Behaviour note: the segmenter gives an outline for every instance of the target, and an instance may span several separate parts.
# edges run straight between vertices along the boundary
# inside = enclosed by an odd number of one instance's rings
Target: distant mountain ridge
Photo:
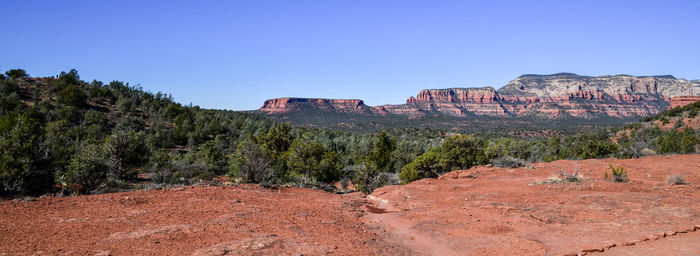
[[[360,99],[326,99],[282,98],[267,100],[259,112],[273,116],[283,116],[293,114],[313,115],[314,113],[377,116],[402,116],[413,119],[427,116],[468,117],[524,118],[531,117],[554,120],[569,119],[595,120],[603,117],[630,120],[645,116],[654,115],[668,108],[672,97],[681,96],[700,96],[700,80],[678,79],[670,75],[656,76],[635,76],[625,75],[603,76],[582,76],[571,73],[559,73],[550,75],[523,75],[511,81],[501,88],[497,90],[492,87],[470,88],[425,89],[407,99],[405,104],[368,106]]]

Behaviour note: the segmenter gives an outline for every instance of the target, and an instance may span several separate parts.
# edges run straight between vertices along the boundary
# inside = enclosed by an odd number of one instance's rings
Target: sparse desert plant
[[[666,182],[666,184],[671,185],[683,185],[687,184],[683,176],[678,174],[676,175],[669,176]]]
[[[347,190],[349,185],[350,180],[346,178],[344,178],[340,180],[340,184],[342,189],[345,190]]]
[[[169,168],[163,168],[155,170],[151,174],[151,179],[154,183],[159,184],[174,184],[181,183],[178,181],[186,179],[183,177],[179,177],[176,175],[176,171],[173,170],[175,169]]]
[[[663,117],[661,120],[663,125],[666,125],[671,122],[670,121],[668,118],[668,117]]]
[[[495,158],[492,162],[494,166],[502,168],[515,168],[527,166],[527,164],[525,160],[518,158],[510,156],[500,156],[502,157]]]
[[[688,117],[691,118],[692,118],[696,117],[698,113],[698,109],[694,108],[692,108],[688,113]]]
[[[321,183],[315,177],[302,174],[300,175],[295,175],[290,177],[289,185],[290,184],[296,186],[308,188],[312,188],[320,185]],[[261,182],[264,183],[271,183],[269,182]]]
[[[678,118],[676,122],[674,124],[673,128],[676,129],[684,126],[683,118]]]
[[[652,149],[648,148],[644,148],[643,150],[642,148],[641,155],[643,156],[647,156],[656,155],[657,153]]]
[[[612,164],[609,165],[609,166],[611,170],[612,174],[604,173],[604,179],[608,181],[619,182],[628,182],[627,173],[624,169],[624,167],[618,167],[616,168],[612,166]]]
[[[580,174],[577,169],[574,173],[569,173],[562,171],[557,172],[555,173],[546,180],[543,181],[539,184],[561,184],[574,182],[576,183],[581,182],[584,178],[582,174]]]

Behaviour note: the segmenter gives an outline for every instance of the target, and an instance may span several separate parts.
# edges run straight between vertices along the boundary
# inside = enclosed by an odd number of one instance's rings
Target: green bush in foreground
[[[608,175],[607,171],[604,175],[605,180],[616,182],[626,182],[628,181],[627,174],[623,167],[618,167],[616,168],[611,165],[613,164],[609,164],[612,174]]]
[[[484,153],[485,143],[483,139],[477,137],[465,135],[458,135],[448,138],[439,148],[434,148],[419,156],[412,162],[403,167],[399,177],[402,183],[409,183],[416,180],[424,178],[434,178],[443,173],[457,169],[468,169],[475,165],[487,164],[489,160]]]

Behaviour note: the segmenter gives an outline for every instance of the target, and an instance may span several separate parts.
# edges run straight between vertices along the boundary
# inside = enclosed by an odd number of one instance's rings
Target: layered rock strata
[[[372,115],[384,115],[391,114],[418,117],[428,115],[446,115],[458,117],[478,116],[511,117],[534,116],[550,119],[573,117],[578,118],[594,118],[604,116],[624,118],[653,115],[667,108],[672,102],[672,97],[685,96],[700,96],[700,80],[690,81],[669,76],[644,76],[640,77],[625,75],[591,77],[567,73],[560,73],[551,75],[522,75],[496,91],[493,87],[469,88],[429,89],[422,90],[414,97],[409,97],[404,104],[369,107],[360,100],[285,98],[268,100],[259,111],[270,114],[280,114],[298,111],[318,111],[336,113]]]
[[[361,114],[372,114],[372,109],[361,100],[355,99],[329,99],[307,98],[277,98],[275,99],[266,100],[262,107],[258,111],[269,114],[281,114],[298,111],[316,111],[340,113]]]
[[[678,96],[672,98],[670,104],[669,109],[676,107],[681,107],[700,101],[700,96]]]

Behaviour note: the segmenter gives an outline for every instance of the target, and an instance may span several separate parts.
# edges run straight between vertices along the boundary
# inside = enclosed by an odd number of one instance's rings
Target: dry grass
[[[553,174],[548,179],[541,182],[538,184],[561,184],[570,183],[572,182],[577,183],[583,181],[584,178],[582,174],[580,174],[577,169],[574,173],[569,173],[562,171],[557,172]]]
[[[683,185],[687,184],[683,176],[681,175],[676,174],[676,175],[669,176],[666,182],[666,184],[671,185]]]

